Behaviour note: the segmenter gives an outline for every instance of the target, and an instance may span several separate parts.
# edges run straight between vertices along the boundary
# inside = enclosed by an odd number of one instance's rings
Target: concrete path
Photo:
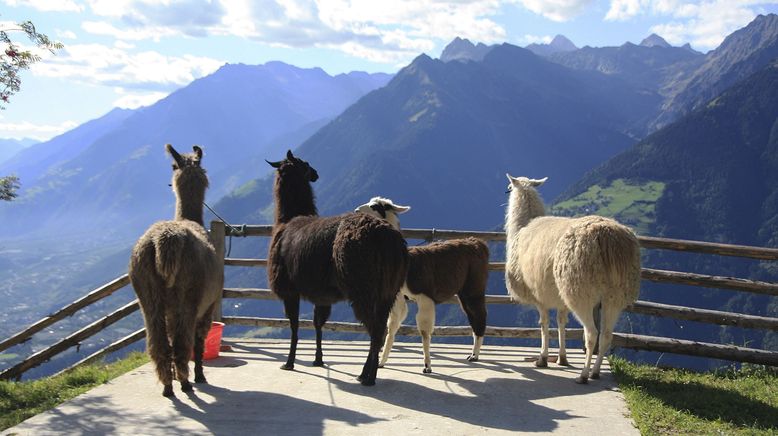
[[[573,367],[560,367],[552,363],[544,370],[525,360],[535,356],[536,349],[484,345],[479,363],[465,362],[471,347],[464,345],[433,344],[432,375],[422,375],[422,351],[417,343],[396,343],[386,367],[379,370],[377,385],[364,388],[354,379],[360,372],[369,346],[364,342],[324,342],[325,368],[312,367],[314,344],[310,341],[300,341],[296,371],[284,371],[278,368],[285,361],[288,345],[286,340],[225,340],[234,350],[206,363],[205,373],[210,385],[195,385],[195,392],[188,395],[181,392],[179,383],[174,383],[176,399],[164,398],[150,363],[6,431],[2,435],[90,434],[165,435],[173,434],[262,435],[455,435],[539,433],[617,435],[639,434],[629,418],[623,398],[606,367],[602,378],[581,386],[574,383],[583,361],[583,354],[574,349],[568,358]]]

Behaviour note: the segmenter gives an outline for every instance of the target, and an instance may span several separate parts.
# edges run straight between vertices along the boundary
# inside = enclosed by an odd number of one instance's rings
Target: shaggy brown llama
[[[132,252],[129,270],[129,275],[141,307],[146,328],[147,350],[155,365],[158,378],[164,387],[163,396],[174,396],[172,385],[174,374],[181,384],[182,391],[186,392],[194,390],[188,380],[190,355],[194,347],[195,383],[206,383],[202,363],[205,338],[209,330],[215,305],[223,290],[223,272],[216,252],[203,225],[203,202],[208,183],[205,171],[201,166],[202,150],[197,146],[193,147],[194,153],[181,155],[168,143],[165,148],[174,160],[172,185],[176,198],[175,220],[154,223],[137,242]]]
[[[402,235],[383,220],[363,214],[352,213],[331,217],[318,217],[310,184],[319,178],[314,168],[288,151],[285,161],[267,163],[277,169],[274,186],[275,206],[275,222],[268,258],[268,279],[271,289],[284,303],[285,312],[290,321],[291,341],[288,358],[282,369],[290,370],[294,368],[298,334],[300,296],[314,303],[314,324],[316,332],[316,352],[313,366],[322,366],[321,331],[330,314],[332,304],[345,300],[349,301],[356,317],[366,328],[370,336],[370,350],[358,380],[365,386],[375,385],[379,354],[386,332],[387,320],[396,296],[405,279],[408,266],[408,255],[406,243]]]

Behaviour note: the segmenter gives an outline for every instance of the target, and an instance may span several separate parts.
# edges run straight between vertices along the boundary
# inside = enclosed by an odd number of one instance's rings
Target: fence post
[[[216,250],[217,256],[219,260],[222,277],[222,288],[223,288],[224,276],[225,241],[225,226],[222,221],[212,220],[210,227],[210,239]],[[213,321],[221,321],[222,317],[222,309],[223,289],[222,289],[221,294],[217,301],[213,316]]]

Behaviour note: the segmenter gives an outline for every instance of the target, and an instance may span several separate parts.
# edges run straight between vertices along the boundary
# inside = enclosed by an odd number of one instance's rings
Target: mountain
[[[550,55],[548,59],[574,69],[600,72],[618,77],[634,86],[656,95],[662,100],[661,108],[653,120],[644,120],[642,130],[637,126],[633,133],[636,137],[643,137],[701,106],[730,86],[758,71],[778,56],[778,14],[760,15],[745,27],[732,33],[714,50],[704,55],[694,50],[687,44],[682,47],[672,47],[662,38],[654,34],[643,40],[640,45],[626,43],[619,47],[587,47],[571,52],[558,52]]]
[[[694,71],[704,60],[704,56],[684,48],[658,44],[650,45],[646,44],[636,45],[628,42],[618,47],[584,47],[576,51],[552,53],[548,59],[575,70],[595,71],[615,77],[628,83],[632,86],[654,95],[664,102],[670,97],[667,90],[669,83],[674,83],[690,71]],[[644,136],[647,130],[639,131],[638,136]],[[645,128],[649,127],[650,123],[646,121]]]
[[[456,37],[452,42],[447,45],[441,53],[440,60],[444,62],[457,61],[475,61],[477,62],[483,60],[484,56],[493,48],[491,47],[479,42],[476,46],[467,39]]]
[[[695,69],[677,77],[675,84],[668,84],[670,99],[664,106],[663,114],[660,118],[658,124],[663,125],[680,115],[705,105],[708,101],[729,87],[763,68],[778,56],[778,15],[760,15],[745,27],[734,32],[726,38],[719,47],[705,55],[704,62]]]
[[[297,148],[296,153],[314,166],[322,177],[315,185],[319,210],[324,215],[348,211],[375,195],[387,196],[414,208],[404,221],[405,226],[475,229],[493,228],[501,222],[505,171],[551,176],[550,189],[558,193],[590,168],[632,144],[633,140],[623,133],[625,127],[656,109],[655,101],[604,74],[574,71],[539,57],[527,50],[504,43],[492,49],[481,62],[445,62],[422,55],[398,73],[388,85],[367,95]],[[269,177],[253,182],[217,205],[233,222],[269,222],[272,203]],[[281,159],[282,153],[266,156],[270,160]]]
[[[6,174],[15,173],[22,181],[22,193],[29,188],[42,176],[49,170],[55,171],[57,167],[78,155],[91,145],[94,141],[107,132],[117,127],[132,114],[133,110],[115,108],[103,116],[85,123],[48,141],[36,144],[25,149],[0,165],[0,174]]]
[[[668,48],[672,47],[667,41],[660,36],[654,33],[644,39],[639,45],[645,47],[661,47]]]
[[[778,247],[778,62],[774,62],[733,86],[703,106],[653,134],[631,148],[589,173],[561,196],[554,209],[558,212],[611,214],[628,223],[642,225],[646,234],[675,238],[772,247]],[[778,316],[778,299],[747,293],[685,288],[674,290],[654,284],[645,286],[640,297],[645,300],[746,313],[763,316]],[[650,250],[643,261],[652,267],[778,282],[778,270],[773,263]],[[693,323],[679,324],[652,320],[643,323],[633,320],[640,330],[661,334],[694,336],[691,339],[721,341],[778,350],[778,334],[730,328],[704,328]]]
[[[562,35],[556,35],[552,41],[548,44],[539,44],[535,43],[527,45],[525,48],[540,56],[549,56],[554,53],[565,52],[571,52],[579,49],[571,41]]]
[[[194,144],[202,145],[205,151],[204,164],[208,170],[210,180],[209,199],[218,198],[268,169],[258,156],[273,154],[303,140],[367,92],[386,83],[390,76],[385,74],[350,73],[331,76],[319,68],[304,69],[278,62],[270,62],[263,65],[225,65],[213,74],[195,81],[151,106],[129,112],[115,110],[105,116],[33,148],[25,155],[3,167],[7,171],[20,173],[25,188],[18,200],[0,207],[0,219],[4,224],[3,234],[17,236],[32,232],[60,233],[66,227],[72,235],[102,227],[117,237],[133,239],[152,222],[172,216],[174,199],[168,186],[170,175],[168,158],[163,151],[163,144],[171,143],[180,150],[187,150]]]
[[[23,139],[12,139],[0,139],[0,165],[25,148],[30,146],[38,142],[37,140],[27,138]]]

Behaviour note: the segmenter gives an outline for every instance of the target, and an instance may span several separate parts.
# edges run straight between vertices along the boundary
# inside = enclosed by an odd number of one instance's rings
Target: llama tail
[[[602,300],[609,299],[612,303],[625,306],[634,302],[638,297],[640,278],[640,250],[636,235],[627,227],[611,219],[595,216],[580,218],[563,236],[558,243],[555,250],[554,274],[559,282],[566,282],[566,288],[574,292],[595,289],[602,293]]]
[[[175,282],[176,277],[181,267],[181,254],[185,252],[186,236],[176,229],[167,229],[159,234],[154,242],[155,250],[156,268],[158,273],[165,281],[166,287],[170,288]]]

